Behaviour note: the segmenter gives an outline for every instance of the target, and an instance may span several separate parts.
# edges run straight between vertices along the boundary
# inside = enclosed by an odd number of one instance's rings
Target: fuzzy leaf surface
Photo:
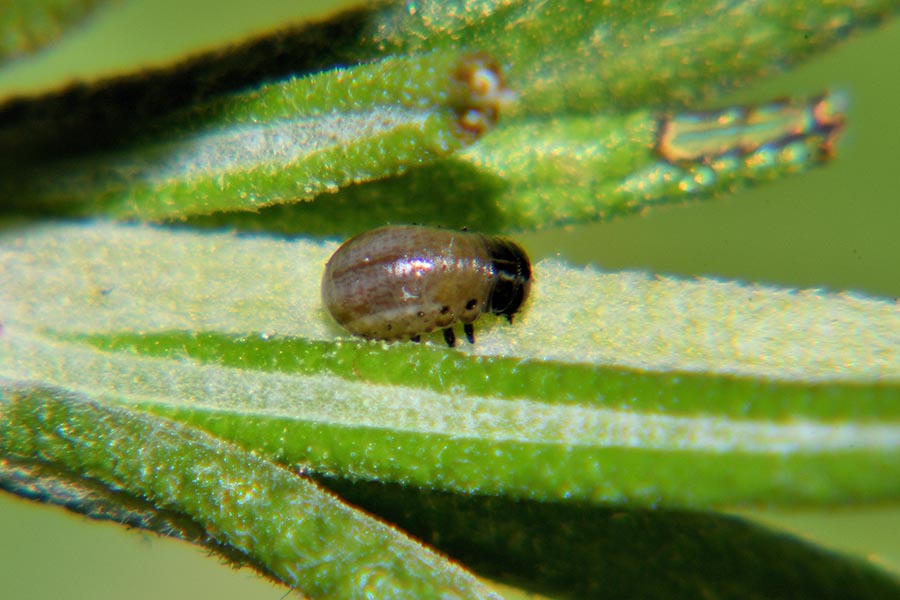
[[[334,244],[282,241],[98,223],[84,226],[42,226],[3,237],[3,377],[70,389],[176,417],[315,472],[406,483],[456,491],[501,493],[543,499],[705,506],[757,502],[829,502],[898,497],[897,454],[900,449],[900,312],[896,303],[845,294],[797,291],[711,280],[686,280],[573,268],[552,260],[536,264],[533,300],[514,327],[482,317],[477,346],[460,349],[360,342],[347,338],[321,307],[318,279]]]

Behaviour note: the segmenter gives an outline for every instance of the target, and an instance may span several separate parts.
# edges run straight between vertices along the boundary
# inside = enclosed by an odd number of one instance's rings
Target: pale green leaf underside
[[[788,289],[711,279],[685,279],[634,272],[607,273],[591,268],[573,268],[553,259],[537,263],[532,298],[513,327],[486,316],[479,323],[479,343],[461,350],[484,356],[506,356],[576,363],[614,365],[650,370],[710,372],[812,382],[835,380],[867,382],[900,380],[900,306],[895,302],[854,294]],[[324,264],[337,247],[336,242],[296,241],[95,222],[82,225],[36,225],[2,233],[4,324],[59,332],[104,333],[174,330],[294,336],[314,340],[349,339],[346,333],[329,317],[320,301],[320,282]]]
[[[197,423],[218,434],[267,451],[282,461],[302,463],[313,470],[471,491],[497,491],[533,497],[703,504],[726,502],[820,500],[896,497],[900,426],[897,413],[900,373],[900,314],[895,303],[857,296],[794,291],[708,280],[687,281],[632,273],[608,274],[545,260],[536,264],[534,297],[513,327],[482,318],[476,346],[459,349],[350,342],[320,306],[319,277],[334,244],[177,232],[147,227],[97,223],[83,226],[43,225],[2,238],[4,339],[0,376],[77,390],[92,397],[139,405]]]

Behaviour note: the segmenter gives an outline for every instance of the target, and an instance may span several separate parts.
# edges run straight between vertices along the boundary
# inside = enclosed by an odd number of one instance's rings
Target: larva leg
[[[447,328],[443,329],[444,338],[447,343],[449,347],[454,347],[456,343],[456,339],[455,334],[451,326]]]
[[[474,325],[471,323],[464,323],[464,332],[467,339],[470,344],[475,344],[474,329]]]

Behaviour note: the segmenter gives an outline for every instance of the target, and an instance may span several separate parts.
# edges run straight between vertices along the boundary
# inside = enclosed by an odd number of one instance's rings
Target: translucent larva
[[[373,339],[391,340],[406,339],[418,341],[420,335],[442,328],[447,345],[455,346],[454,324],[462,321],[467,339],[474,344],[474,321],[487,312],[505,316],[511,321],[528,297],[532,278],[530,261],[521,247],[509,239],[476,233],[417,226],[388,226],[360,234],[343,244],[327,262],[322,282],[323,303],[339,324],[355,335]]]

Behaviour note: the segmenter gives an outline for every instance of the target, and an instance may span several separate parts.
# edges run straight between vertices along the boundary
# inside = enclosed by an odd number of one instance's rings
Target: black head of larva
[[[518,311],[527,299],[530,289],[532,277],[532,273],[530,261],[522,248],[510,240],[500,237],[490,237],[487,242],[488,253],[491,259],[494,272],[494,282],[489,297],[489,309],[492,313],[505,316],[511,323],[514,314]]]

